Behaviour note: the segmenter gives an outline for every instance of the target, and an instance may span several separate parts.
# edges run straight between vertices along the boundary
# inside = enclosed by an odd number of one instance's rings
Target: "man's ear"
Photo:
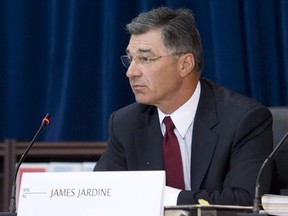
[[[183,54],[180,58],[180,68],[181,66],[180,71],[181,71],[180,74],[182,77],[186,76],[190,73],[193,72],[195,66],[195,62],[194,57],[192,54],[193,53],[185,53],[187,54]]]

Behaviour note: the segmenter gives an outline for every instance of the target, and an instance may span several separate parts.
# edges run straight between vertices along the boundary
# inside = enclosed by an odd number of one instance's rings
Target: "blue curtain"
[[[13,138],[22,141],[30,140],[40,125],[42,119],[46,113],[51,113],[51,123],[39,139],[46,141],[99,141],[106,140],[108,119],[111,112],[134,101],[134,97],[125,74],[126,70],[121,64],[119,56],[124,54],[129,37],[124,28],[127,23],[140,12],[161,6],[169,6],[173,8],[188,7],[194,12],[204,47],[205,67],[203,76],[213,80],[217,83],[258,100],[267,106],[288,105],[288,0],[142,0],[0,0],[0,9],[0,139]]]

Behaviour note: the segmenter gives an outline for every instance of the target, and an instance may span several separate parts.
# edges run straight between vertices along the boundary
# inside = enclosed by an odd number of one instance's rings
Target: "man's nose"
[[[135,61],[132,61],[126,72],[126,76],[129,78],[136,77],[141,75],[141,71],[139,67],[140,66],[136,64]]]

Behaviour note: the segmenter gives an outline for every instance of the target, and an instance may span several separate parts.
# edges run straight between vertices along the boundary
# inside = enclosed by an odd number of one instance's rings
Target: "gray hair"
[[[200,35],[197,29],[195,20],[193,15],[191,11],[187,9],[175,9],[175,10],[165,7],[161,7],[147,12],[142,13],[132,20],[133,21],[125,26],[130,34],[131,35],[138,35],[146,33],[151,30],[160,28],[162,31],[162,35],[165,48],[175,53],[192,53],[195,59],[195,71],[200,73],[203,69],[203,53]]]

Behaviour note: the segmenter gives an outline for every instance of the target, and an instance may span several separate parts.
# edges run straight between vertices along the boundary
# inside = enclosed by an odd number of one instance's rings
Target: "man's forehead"
[[[126,50],[127,53],[132,53],[132,52],[136,54],[143,53],[151,53],[156,52],[156,50],[164,49],[163,48],[163,44],[161,36],[158,35],[154,33],[149,33],[141,35],[132,35],[130,39],[129,43]]]

